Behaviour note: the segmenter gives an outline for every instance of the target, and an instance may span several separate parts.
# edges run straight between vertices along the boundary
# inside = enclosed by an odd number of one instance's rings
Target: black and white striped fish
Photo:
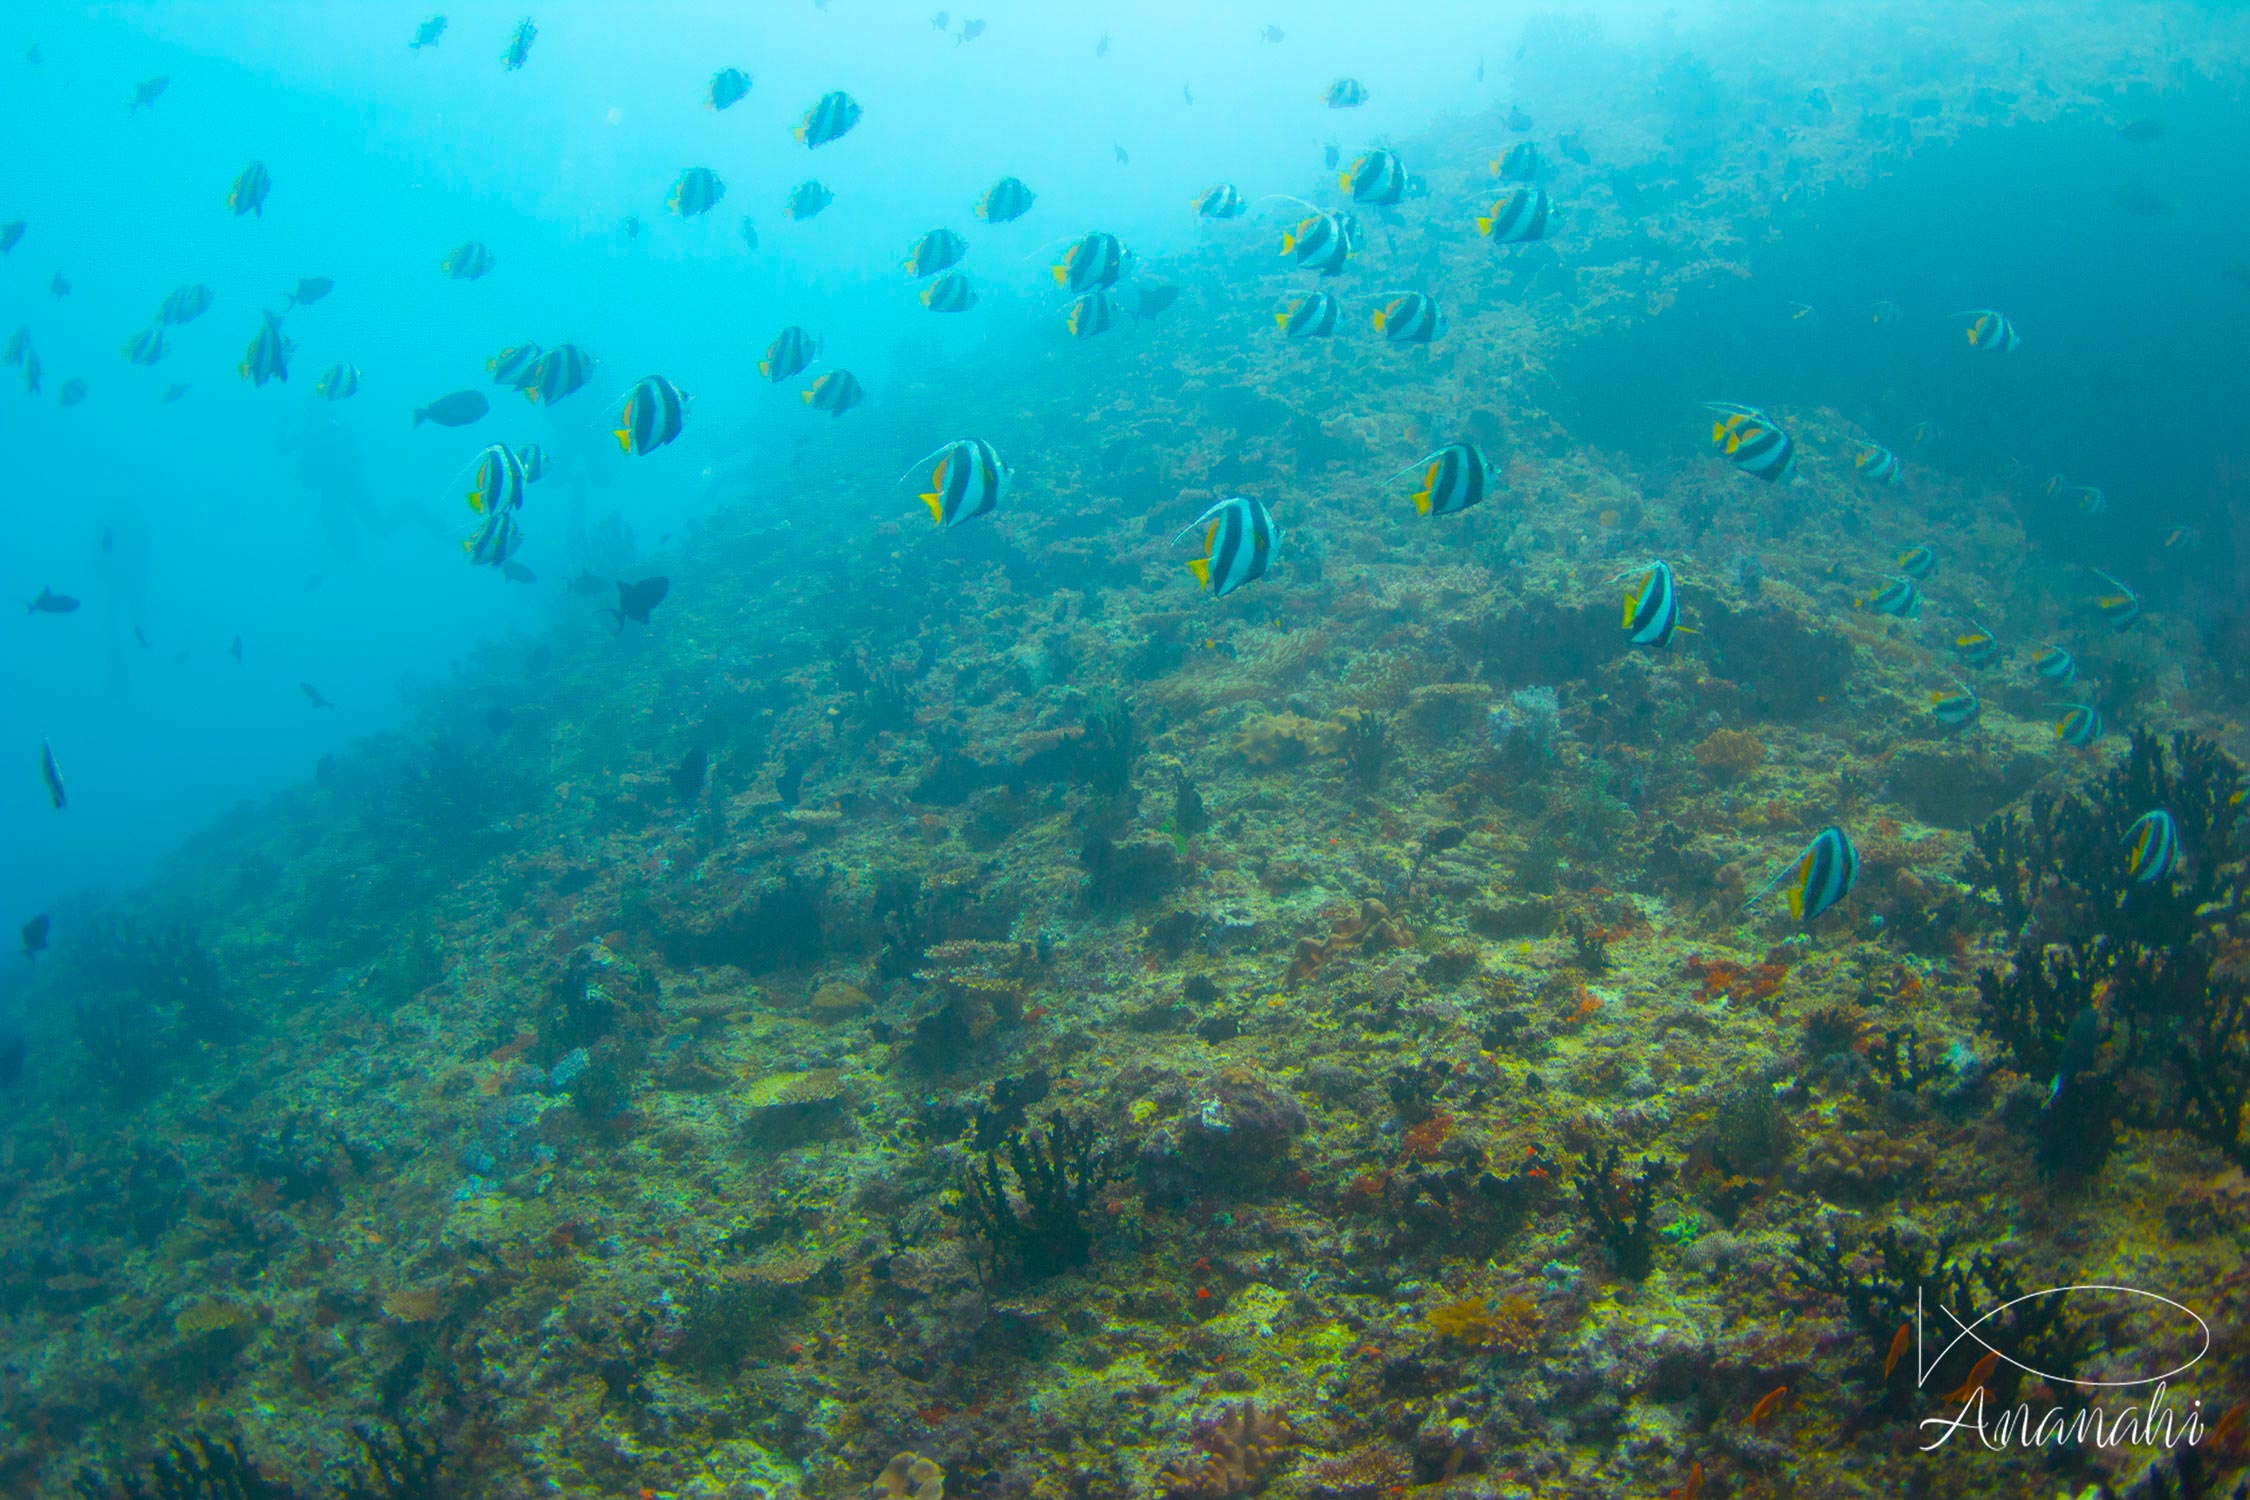
[[[1758,408],[1723,402],[1709,402],[1704,405],[1717,419],[1712,423],[1710,444],[1737,468],[1770,484],[1795,477],[1795,441]]]
[[[531,19],[527,17],[519,22],[503,55],[503,62],[505,71],[519,71],[526,65],[534,41],[537,35],[537,27]]]
[[[1808,924],[1849,895],[1856,883],[1860,860],[1852,841],[1840,827],[1832,825],[1823,829],[1796,859],[1749,899],[1744,910],[1754,905],[1776,886],[1785,884],[1791,917]]]
[[[1552,212],[1552,200],[1544,190],[1530,186],[1523,186],[1493,204],[1486,214],[1474,220],[1479,231],[1498,245],[1534,242],[1545,238]]]
[[[1107,289],[1096,289],[1083,294],[1073,300],[1065,311],[1066,326],[1073,337],[1079,339],[1091,338],[1109,330],[1114,326],[1118,309],[1117,301]]]
[[[1409,292],[1396,297],[1373,314],[1373,325],[1392,344],[1428,344],[1443,328],[1438,307],[1433,298],[1421,292]]]
[[[1336,78],[1323,93],[1323,100],[1330,109],[1352,108],[1362,106],[1368,98],[1368,90],[1357,80],[1348,76]]]
[[[1232,183],[1219,183],[1198,195],[1193,204],[1198,216],[1209,219],[1226,220],[1243,216],[1249,205]]]
[[[288,362],[295,345],[282,333],[280,319],[272,313],[261,313],[261,326],[254,336],[238,369],[241,376],[261,387],[270,380],[286,381],[288,377]]]
[[[1092,231],[1075,241],[1065,253],[1062,261],[1051,268],[1056,284],[1075,294],[1115,285],[1129,267],[1130,255],[1116,235],[1103,231]]]
[[[166,296],[158,311],[158,322],[169,325],[183,325],[194,320],[209,308],[214,297],[208,285],[192,284],[179,287]]]
[[[832,417],[838,417],[865,401],[865,391],[858,379],[848,370],[836,369],[825,373],[816,379],[812,387],[800,393],[802,401],[811,408],[828,412]]]
[[[995,183],[974,206],[975,215],[986,222],[995,224],[1011,222],[1028,213],[1036,200],[1037,194],[1015,176],[1005,176]]]
[[[1316,211],[1283,236],[1282,252],[1293,257],[1298,268],[1317,272],[1325,277],[1335,276],[1341,271],[1351,251],[1351,241],[1345,226],[1338,215]]]
[[[834,194],[817,180],[808,179],[793,189],[785,204],[785,212],[792,221],[802,221],[817,215],[834,201]]]
[[[1423,487],[1412,496],[1419,515],[1457,514],[1483,502],[1500,487],[1500,476],[1481,451],[1470,443],[1455,443],[1435,451],[1398,473],[1403,474],[1422,468]]]
[[[524,389],[534,381],[544,351],[536,344],[527,343],[507,347],[486,362],[494,383],[520,390]]]
[[[798,325],[787,325],[775,336],[758,365],[761,375],[773,384],[780,384],[805,370],[820,350],[820,341]]]
[[[120,350],[130,363],[142,366],[152,365],[162,358],[166,351],[167,346],[161,326],[153,326],[135,333]]]
[[[2020,338],[2013,323],[2000,312],[1990,309],[1973,309],[1954,315],[1970,319],[1965,332],[1970,348],[1984,353],[2013,354],[2020,348]]]
[[[675,183],[667,203],[674,213],[684,218],[697,216],[710,210],[725,196],[725,184],[712,169],[705,167],[685,168]]]
[[[1004,496],[1011,475],[991,444],[981,439],[961,439],[949,443],[909,468],[909,473],[931,458],[938,460],[930,474],[930,489],[919,495],[939,527],[951,527],[995,510]]]
[[[1275,315],[1275,320],[1289,338],[1327,337],[1335,331],[1340,315],[1340,300],[1328,292],[1314,292],[1300,297],[1285,310]]]
[[[932,276],[950,269],[964,260],[968,247],[961,235],[949,229],[940,228],[929,231],[919,238],[911,248],[904,267],[909,276],[917,278]]]
[[[549,458],[542,446],[533,442],[518,450],[517,455],[523,467],[527,482],[536,482],[544,477],[551,467]]]
[[[1406,193],[1407,174],[1398,155],[1388,149],[1376,148],[1361,155],[1338,179],[1340,188],[1349,193],[1354,202],[1375,206],[1392,206],[1402,201]]]
[[[932,311],[950,313],[967,311],[977,303],[978,295],[967,277],[958,271],[948,271],[929,283],[920,294],[923,305]]]
[[[584,386],[590,375],[593,361],[580,346],[566,343],[549,350],[535,362],[528,382],[520,387],[527,398],[536,404],[551,406]]]
[[[238,176],[233,184],[228,197],[228,205],[236,217],[252,213],[262,218],[262,207],[271,187],[270,174],[262,162],[252,161]]]
[[[452,278],[472,282],[481,278],[494,268],[496,260],[491,251],[481,242],[471,240],[455,248],[443,261],[441,268]]]
[[[1662,649],[1669,645],[1678,629],[1679,607],[1673,574],[1665,562],[1657,560],[1637,569],[1630,569],[1612,579],[1612,583],[1637,575],[1637,580],[1625,595],[1621,625],[1633,645]]]
[[[340,360],[323,373],[315,387],[316,393],[331,402],[347,399],[358,392],[360,381],[360,373],[355,365]]]
[[[848,93],[833,91],[826,94],[809,109],[802,123],[793,128],[794,137],[809,148],[816,148],[836,140],[853,128],[861,117],[861,107]]]
[[[1173,537],[1175,542],[1205,526],[1204,555],[1190,560],[1187,565],[1201,586],[1220,598],[1268,574],[1285,534],[1262,503],[1248,497],[1233,497],[1216,503]]]
[[[2127,874],[2137,884],[2152,884],[2170,874],[2180,861],[2180,847],[2177,823],[2168,811],[2160,808],[2142,814],[2127,829],[2125,838],[2128,848]]]
[[[651,375],[637,383],[627,397],[620,415],[620,426],[614,433],[623,451],[641,457],[676,440],[682,432],[687,399],[667,378]]]
[[[1865,478],[1890,487],[1897,487],[1903,484],[1902,464],[1893,451],[1879,444],[1865,443],[1859,447],[1854,459],[1855,469]]]
[[[726,67],[715,73],[710,81],[706,105],[714,111],[722,111],[741,101],[750,92],[752,77],[740,68]]]

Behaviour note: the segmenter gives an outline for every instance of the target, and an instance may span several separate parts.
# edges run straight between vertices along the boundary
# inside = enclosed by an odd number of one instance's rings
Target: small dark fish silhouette
[[[300,681],[300,690],[314,709],[330,709],[334,707],[333,703],[325,698],[319,690],[308,681]]]
[[[1331,141],[1324,144],[1323,151],[1324,166],[1332,171],[1340,165],[1340,147],[1338,143]]]
[[[536,573],[528,567],[511,559],[502,563],[502,574],[506,581],[523,584],[534,584],[538,581]]]
[[[43,587],[39,595],[27,603],[27,613],[66,614],[76,612],[81,606],[81,601],[75,597],[56,593],[51,588]]]
[[[231,642],[228,653],[238,666],[243,662],[243,640],[238,634]]]
[[[67,798],[64,783],[50,745],[44,738],[42,742],[41,763],[42,777],[53,809],[59,811],[67,808]]]
[[[2151,144],[2163,138],[2166,132],[2165,124],[2154,118],[2142,118],[2120,127],[2117,133],[2121,139],[2134,144]]]
[[[128,107],[129,113],[151,105],[164,93],[170,80],[165,76],[158,76],[138,83]]]
[[[409,44],[410,50],[420,50],[425,47],[437,45],[447,27],[447,18],[441,15],[437,15],[425,20],[417,29],[412,40]]]
[[[43,913],[35,916],[23,925],[20,931],[23,955],[28,960],[34,958],[36,954],[48,948],[51,923],[49,915]]]
[[[188,391],[189,384],[182,382],[178,382],[169,386],[161,398],[161,404],[172,404],[182,398]]]
[[[589,570],[582,572],[568,581],[567,587],[572,594],[584,597],[592,597],[606,592],[610,585],[610,581],[602,576]]]
[[[137,644],[144,650],[150,649],[151,644],[146,635],[144,629],[136,623],[133,627],[133,634]]]
[[[1113,153],[1118,164],[1129,164],[1130,158],[1126,149],[1120,144],[1113,144]]]
[[[1094,56],[1099,59],[1107,56],[1111,41],[1109,34],[1105,33],[1100,36],[1094,48]]]
[[[668,595],[669,578],[658,576],[632,583],[616,582],[620,602],[616,608],[602,611],[617,620],[620,633],[623,623],[629,620],[646,625],[650,623],[650,612]]]
[[[975,40],[983,34],[987,24],[981,19],[964,19],[960,33],[957,37],[957,45]]]
[[[2173,211],[2171,202],[2150,188],[2139,184],[2125,184],[2116,189],[2113,200],[2126,212],[2140,217],[2154,218],[2167,216]]]
[[[58,271],[51,277],[50,288],[53,295],[59,298],[69,295],[72,289],[72,284],[64,274]]]
[[[1262,27],[1259,33],[1259,40],[1271,44],[1277,44],[1284,41],[1285,35],[1283,29],[1276,25],[1268,24]]]
[[[302,305],[308,306],[325,298],[333,289],[335,284],[332,278],[322,277],[301,278],[286,300],[285,308]]]
[[[417,427],[427,420],[448,427],[461,427],[477,421],[487,414],[490,405],[484,395],[471,389],[449,394],[415,410],[412,421]]]
[[[708,770],[708,753],[701,745],[690,749],[679,764],[669,772],[668,779],[672,793],[677,800],[690,800],[702,790]]]

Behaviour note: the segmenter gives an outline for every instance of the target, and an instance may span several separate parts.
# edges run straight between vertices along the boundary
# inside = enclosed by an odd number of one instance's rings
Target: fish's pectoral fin
[[[1203,558],[1188,560],[1187,567],[1196,578],[1200,586],[1206,587],[1210,586],[1210,566],[1208,560]]]
[[[1430,513],[1432,502],[1431,492],[1427,489],[1413,494],[1413,500],[1418,514],[1426,515]]]

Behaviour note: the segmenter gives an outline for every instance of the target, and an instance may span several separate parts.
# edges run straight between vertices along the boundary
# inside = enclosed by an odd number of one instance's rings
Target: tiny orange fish
[[[1909,1346],[1910,1325],[1902,1324],[1891,1341],[1883,1365],[1883,1378],[1887,1384],[1895,1368]]]
[[[1754,1405],[1749,1415],[1750,1424],[1754,1429],[1760,1426],[1773,1414],[1789,1391],[1786,1386],[1779,1386],[1760,1398]]]
[[[1955,1391],[1939,1399],[1949,1402],[1965,1402],[1971,1399],[1984,1384],[1998,1363],[1999,1356],[1997,1351],[1988,1350],[1972,1369],[1963,1384]]]
[[[1699,1495],[1703,1477],[1699,1461],[1693,1464],[1684,1484],[1668,1493],[1668,1500],[1696,1500]]]

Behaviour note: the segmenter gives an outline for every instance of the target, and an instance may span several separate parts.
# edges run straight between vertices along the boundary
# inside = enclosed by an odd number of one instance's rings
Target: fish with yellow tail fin
[[[1419,292],[1408,292],[1396,297],[1373,314],[1373,326],[1392,344],[1430,343],[1442,329],[1441,315],[1434,298]]]
[[[1929,713],[1940,724],[1949,728],[1960,728],[1974,722],[1981,712],[1981,703],[1975,691],[1965,683],[1955,678],[1956,691],[1935,690],[1930,694]]]
[[[2085,748],[2100,740],[2104,730],[2103,717],[2097,705],[2087,704],[2062,704],[2065,714],[2052,726],[2054,737],[2063,744],[2072,748]]]
[[[527,343],[506,347],[487,361],[487,370],[496,384],[524,391],[536,379],[536,371],[544,352],[538,344]]]
[[[288,381],[288,362],[296,346],[282,333],[280,319],[272,313],[262,313],[261,326],[253,338],[238,369],[242,377],[261,387],[270,380]]]
[[[627,396],[620,415],[620,426],[613,431],[622,451],[638,456],[644,456],[676,440],[683,430],[687,398],[665,377],[652,375],[638,382]]]
[[[1412,497],[1419,515],[1457,514],[1484,502],[1500,485],[1500,476],[1481,451],[1471,443],[1456,443],[1437,450],[1394,474],[1393,479],[1420,468],[1424,485]]]
[[[496,256],[481,242],[472,240],[454,248],[441,263],[441,269],[452,279],[473,282],[490,273],[496,264]]]
[[[1232,183],[1220,183],[1199,194],[1192,204],[1199,217],[1215,220],[1229,220],[1240,217],[1247,212],[1248,203]]]
[[[1118,311],[1118,302],[1107,290],[1097,289],[1076,297],[1066,310],[1065,317],[1066,326],[1072,337],[1081,340],[1094,337],[1114,327]]]
[[[1714,415],[1710,436],[1711,446],[1738,469],[1769,484],[1792,479],[1796,476],[1796,446],[1793,439],[1759,408],[1727,402],[1706,402],[1703,406]]]
[[[2059,646],[2050,645],[2045,647],[2032,658],[2028,669],[2032,675],[2042,681],[2060,684],[2070,682],[2076,676],[2077,664],[2071,652]]]
[[[1616,575],[1609,582],[1614,583],[1637,575],[1637,580],[1625,595],[1621,626],[1626,631],[1630,644],[1657,649],[1666,648],[1679,630],[1679,608],[1674,577],[1666,562],[1658,560]]]
[[[2096,575],[2111,585],[2112,592],[2095,597],[2094,606],[2097,612],[2114,632],[2121,633],[2131,628],[2142,615],[2142,604],[2137,592],[2105,572],[2095,569]]]
[[[1823,829],[1791,864],[1779,872],[1745,902],[1746,913],[1778,886],[1785,888],[1791,916],[1802,924],[1809,924],[1850,894],[1856,883],[1860,860],[1852,840],[1840,827],[1832,825]]]
[[[2007,317],[1994,309],[1970,309],[1953,316],[1969,319],[1965,332],[1967,341],[1971,349],[1981,353],[2012,354],[2018,351],[2021,341],[2017,329]]]
[[[1971,621],[1971,628],[1956,635],[1953,644],[1954,653],[1966,665],[1977,668],[1989,666],[2002,656],[2002,648],[1993,633],[1979,622]]]
[[[1494,203],[1486,213],[1475,220],[1478,231],[1498,245],[1529,243],[1545,238],[1553,211],[1552,199],[1544,190],[1527,185],[1518,188],[1508,196]]]
[[[316,393],[331,402],[347,399],[357,392],[360,382],[360,373],[356,366],[348,362],[338,362],[323,374],[315,386]]]
[[[865,391],[858,379],[849,370],[830,370],[816,379],[812,387],[800,393],[801,400],[811,408],[828,412],[833,417],[838,417],[865,401]]]
[[[1376,148],[1361,155],[1338,179],[1340,188],[1349,194],[1353,202],[1374,206],[1394,206],[1406,197],[1408,175],[1399,156],[1386,148]]]
[[[482,450],[475,461],[475,483],[467,498],[471,510],[483,517],[480,526],[462,545],[472,565],[502,568],[522,543],[518,519],[528,478],[520,457],[504,445],[495,443]]]
[[[726,67],[716,72],[710,82],[707,97],[707,107],[714,111],[723,111],[746,97],[752,86],[751,76],[739,67]]]
[[[1894,563],[1900,574],[1917,581],[1926,579],[1935,571],[1937,560],[1933,549],[1924,544],[1915,546],[1900,554]]]
[[[772,340],[758,366],[761,375],[773,384],[779,384],[802,372],[819,352],[820,341],[798,325],[786,325]]]
[[[1341,310],[1339,298],[1325,292],[1315,292],[1299,297],[1285,310],[1275,315],[1275,320],[1288,338],[1328,337],[1335,331]]]
[[[583,387],[590,375],[593,361],[588,353],[575,344],[562,344],[538,357],[531,370],[528,382],[519,387],[527,399],[538,405],[551,406]]]
[[[714,170],[701,166],[684,169],[675,183],[667,202],[671,211],[683,218],[696,217],[711,210],[725,196],[725,184]]]
[[[1092,231],[1075,241],[1065,253],[1062,261],[1050,268],[1056,284],[1075,295],[1114,286],[1129,269],[1130,255],[1116,235],[1103,231]]]
[[[1346,76],[1338,78],[1324,91],[1323,100],[1330,109],[1355,108],[1364,104],[1368,97],[1368,91],[1357,79]]]
[[[1529,141],[1519,141],[1510,147],[1500,156],[1489,163],[1490,173],[1509,181],[1530,182],[1538,176],[1542,165],[1536,144]]]
[[[1037,194],[1015,176],[1005,176],[995,183],[973,207],[975,215],[989,224],[1011,223],[1028,213],[1036,201]]]
[[[1868,595],[1855,598],[1853,608],[1869,610],[1899,618],[1913,618],[1920,610],[1922,595],[1911,578],[1887,574],[1883,586]]]
[[[922,278],[936,275],[957,265],[964,259],[968,249],[967,243],[959,233],[945,228],[938,228],[925,232],[910,249],[904,268],[909,277]]]
[[[793,221],[803,221],[819,214],[834,201],[834,194],[816,179],[807,179],[792,190],[784,205],[784,213]]]
[[[248,213],[262,218],[262,206],[270,191],[271,179],[267,168],[260,161],[252,161],[237,177],[228,195],[228,206],[237,218]]]
[[[802,122],[793,128],[793,136],[810,150],[834,141],[850,131],[859,121],[862,111],[859,103],[843,91],[831,91],[820,98],[807,112]]]
[[[2169,811],[2160,808],[2142,814],[2127,829],[2125,838],[2128,848],[2128,876],[2137,884],[2152,884],[2169,875],[2179,864],[2181,855],[2177,822]]]
[[[1291,256],[1299,269],[1314,271],[1326,278],[1339,274],[1351,252],[1350,236],[1341,218],[1334,214],[1317,211],[1282,236],[1282,253]]]
[[[1005,493],[1011,474],[990,442],[980,439],[961,439],[950,442],[908,468],[907,476],[935,458],[936,462],[929,476],[930,488],[919,495],[939,528],[949,528],[996,510]]]
[[[948,271],[939,276],[923,289],[919,297],[925,307],[934,312],[949,313],[964,312],[974,307],[978,300],[978,294],[966,275],[957,271]]]
[[[1187,565],[1201,587],[1221,598],[1268,574],[1285,534],[1262,503],[1248,497],[1233,497],[1216,503],[1173,537],[1175,542],[1204,527],[1204,555],[1190,560]]]
[[[1904,484],[1902,465],[1895,452],[1880,444],[1867,443],[1860,445],[1855,455],[1854,468],[1864,477],[1874,482],[1891,487],[1898,487]]]

